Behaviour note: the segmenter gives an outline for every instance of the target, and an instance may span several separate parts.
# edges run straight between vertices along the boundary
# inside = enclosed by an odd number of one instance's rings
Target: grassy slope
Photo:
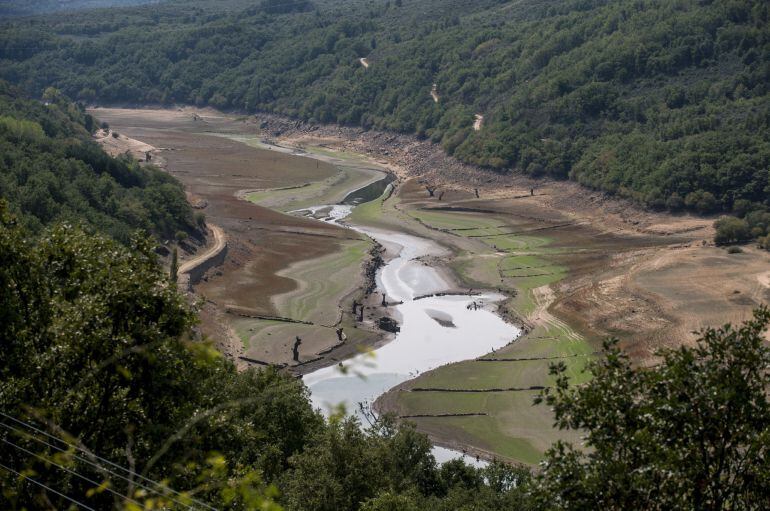
[[[359,283],[349,277],[361,273],[362,265],[373,244],[368,240],[342,242],[338,252],[321,258],[300,262],[281,272],[282,276],[287,276],[297,281],[300,287],[290,292],[273,297],[276,307],[281,314],[291,318],[320,324],[333,325],[338,317],[338,305],[343,297],[354,291]]]

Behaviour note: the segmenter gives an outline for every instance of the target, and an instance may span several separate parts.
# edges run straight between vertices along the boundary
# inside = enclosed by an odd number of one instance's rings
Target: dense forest
[[[29,18],[0,26],[0,75],[38,95],[52,84],[76,99],[88,102],[183,103],[249,111],[272,111],[308,120],[411,133],[434,140],[460,159],[504,172],[515,169],[537,176],[568,177],[595,188],[628,197],[653,208],[688,209],[703,213],[732,211],[737,201],[748,201],[754,209],[770,205],[770,96],[770,5],[761,0],[623,0],[507,1],[414,0],[392,1],[322,0],[308,1],[176,0],[152,6]],[[474,115],[485,116],[480,131],[473,130]],[[358,60],[367,57],[367,69]]]
[[[95,130],[97,121],[54,89],[47,89],[42,101],[24,98],[14,87],[0,81],[0,197],[8,201],[10,209],[29,230],[38,233],[47,225],[64,221],[84,225],[105,233],[124,243],[128,243],[135,230],[140,229],[162,240],[173,239],[179,231],[198,236],[199,227],[179,182],[169,175],[151,166],[142,166],[126,157],[111,158],[91,138],[91,132]]]
[[[18,223],[0,199],[0,386],[0,498],[4,509],[68,509],[77,504],[92,509],[240,509],[338,511],[655,509],[763,509],[770,486],[770,403],[768,399],[770,352],[762,337],[770,321],[770,311],[761,308],[743,327],[704,331],[698,346],[663,352],[660,366],[636,370],[613,343],[606,343],[603,355],[588,367],[594,377],[586,386],[571,386],[563,363],[552,366],[557,383],[538,398],[554,409],[556,426],[583,430],[587,449],[558,442],[547,453],[539,471],[496,463],[478,470],[457,460],[437,465],[428,439],[409,425],[375,416],[364,430],[356,419],[336,414],[327,420],[312,408],[302,381],[272,369],[238,371],[212,347],[189,336],[196,317],[159,265],[149,240],[138,238],[128,245],[66,225],[55,225],[35,237]]]
[[[156,3],[161,0],[37,0],[33,1],[25,0],[0,0],[0,16],[20,16],[63,11],[94,8],[100,8],[119,7],[143,4]]]

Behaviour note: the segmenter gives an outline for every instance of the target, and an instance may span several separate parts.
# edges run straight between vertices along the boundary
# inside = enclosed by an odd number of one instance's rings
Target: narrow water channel
[[[302,378],[310,390],[313,406],[327,411],[342,403],[348,411],[357,413],[358,403],[373,403],[375,399],[393,387],[422,373],[440,366],[481,356],[510,343],[520,335],[520,329],[505,322],[492,311],[494,303],[505,297],[490,292],[479,296],[453,295],[414,299],[446,290],[451,286],[440,272],[416,260],[421,257],[446,255],[446,250],[434,241],[403,233],[359,226],[348,222],[343,224],[367,235],[383,245],[392,258],[380,270],[377,276],[378,291],[386,294],[389,302],[404,302],[393,306],[400,330],[393,340],[375,351],[373,357],[363,354],[344,362],[349,369],[344,375],[338,366],[327,367],[306,375]],[[351,205],[335,205],[310,208],[312,212],[329,210],[325,221],[341,223],[355,206]],[[459,452],[434,446],[434,455],[439,462],[462,456]],[[476,461],[467,455],[466,460],[472,463]]]

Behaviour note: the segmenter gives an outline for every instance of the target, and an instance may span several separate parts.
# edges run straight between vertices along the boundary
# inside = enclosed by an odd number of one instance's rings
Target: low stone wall
[[[221,265],[225,262],[227,254],[227,243],[225,243],[222,248],[222,249],[203,260],[197,265],[185,273],[178,276],[178,281],[180,288],[191,292],[195,284],[199,283],[208,270]]]

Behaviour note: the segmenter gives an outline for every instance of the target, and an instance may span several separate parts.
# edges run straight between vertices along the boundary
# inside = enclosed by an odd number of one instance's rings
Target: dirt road
[[[212,233],[214,241],[213,245],[204,252],[183,263],[179,268],[178,273],[181,274],[187,273],[206,261],[220,253],[227,246],[227,239],[222,229],[215,225],[209,224],[208,226]]]
[[[484,117],[484,116],[480,114],[476,114],[475,116],[475,120],[473,126],[474,131],[480,131],[483,125]]]
[[[439,97],[437,90],[437,84],[433,84],[430,94],[432,98],[435,103],[438,103],[440,98]]]

